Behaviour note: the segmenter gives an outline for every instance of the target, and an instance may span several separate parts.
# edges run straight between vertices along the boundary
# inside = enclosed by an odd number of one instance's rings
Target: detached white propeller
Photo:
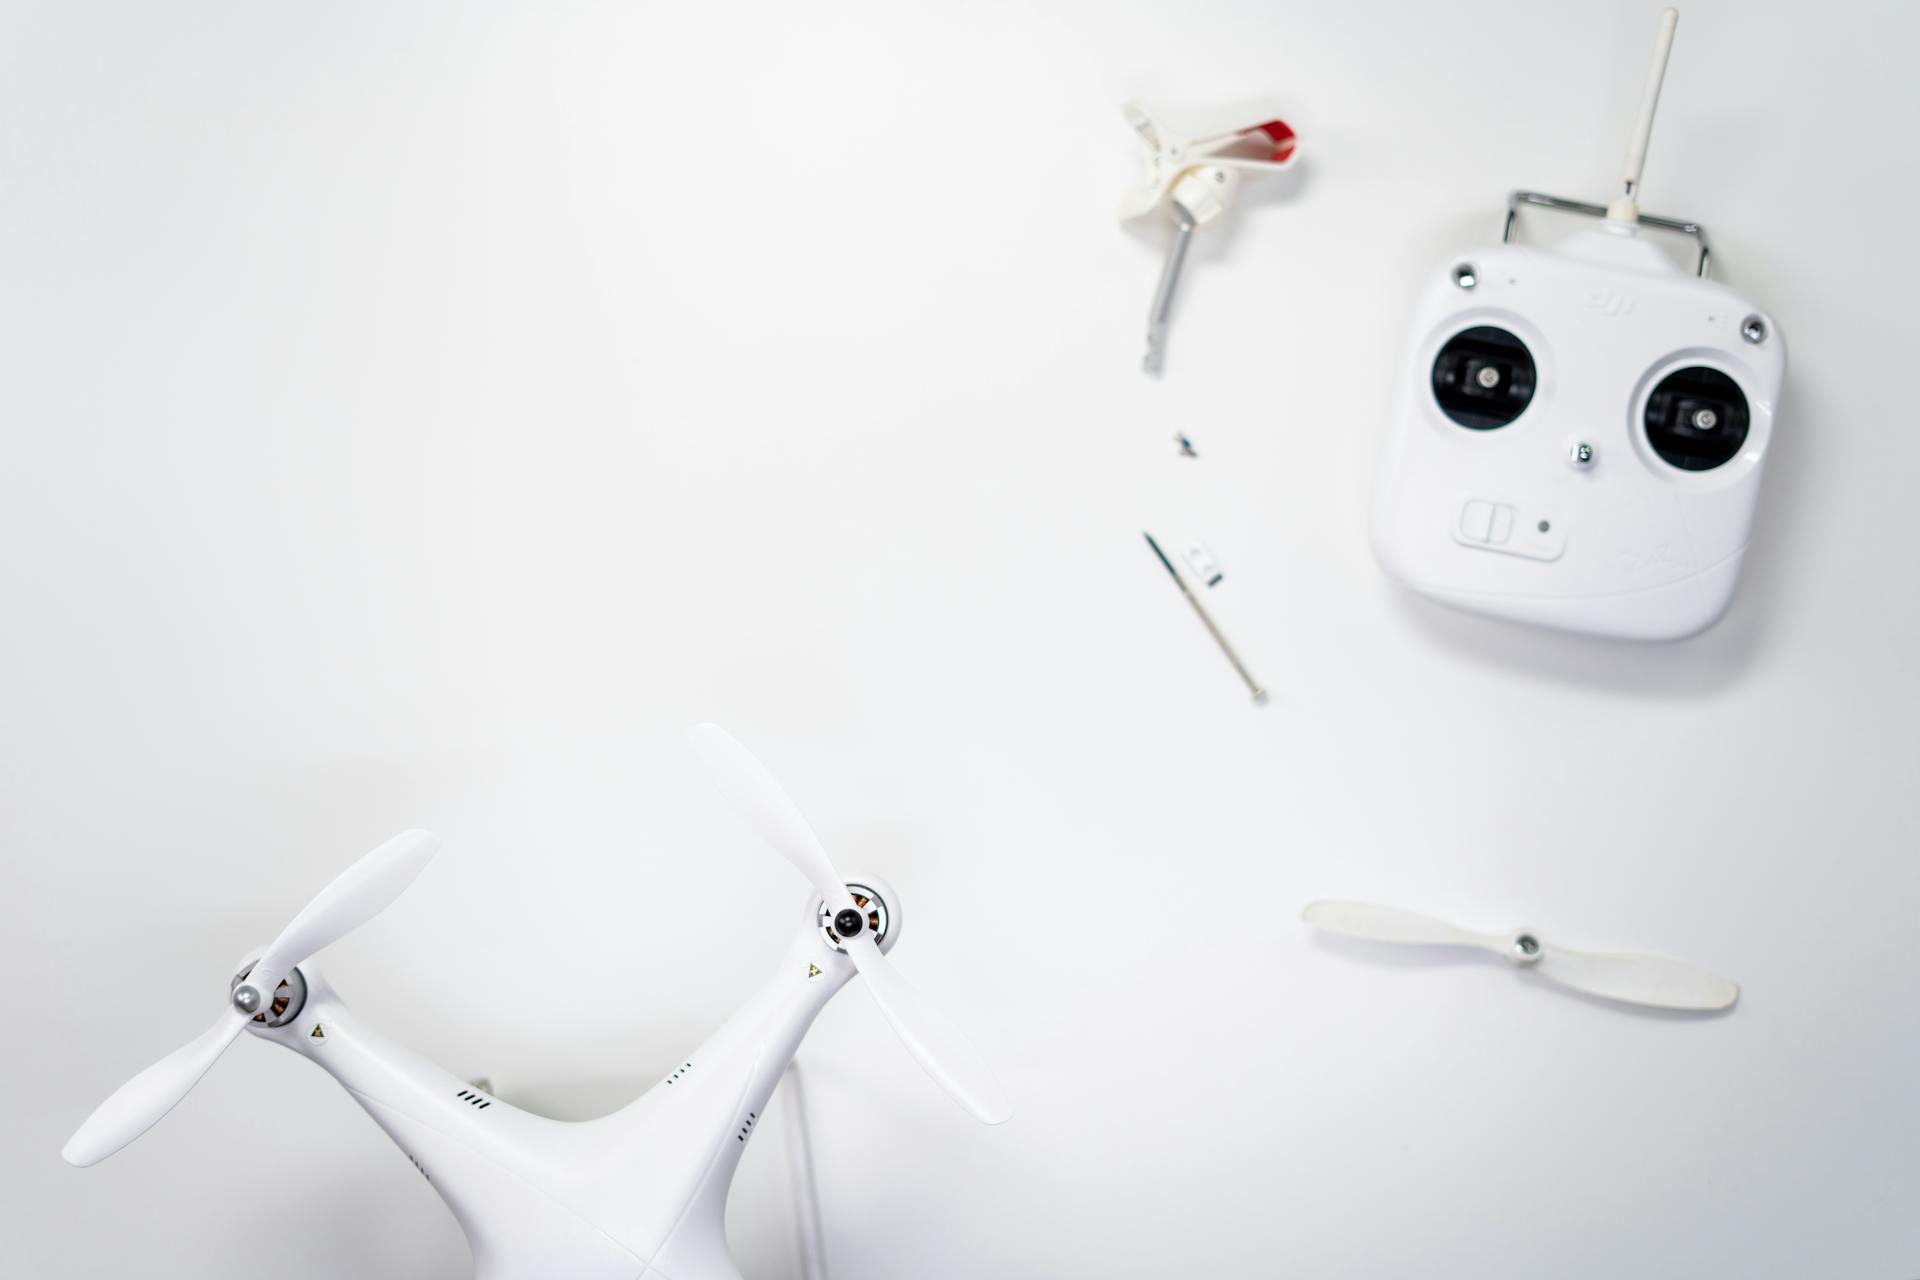
[[[391,839],[357,861],[319,893],[279,935],[231,993],[228,1007],[207,1031],[128,1081],[93,1112],[63,1148],[62,1157],[75,1166],[88,1167],[122,1149],[166,1115],[195,1085],[251,1020],[269,1010],[281,981],[301,962],[379,914],[405,890],[436,853],[441,842],[428,832],[413,829]]]
[[[714,724],[699,724],[689,730],[689,738],[722,796],[745,822],[807,879],[835,915],[835,931],[884,1017],[928,1075],[963,1108],[983,1123],[994,1125],[1010,1119],[1011,1105],[985,1060],[964,1033],[893,968],[876,943],[842,878],[796,805],[760,761],[725,730]]]
[[[1302,918],[1309,924],[1343,934],[1382,942],[1467,946],[1493,952],[1566,988],[1622,1002],[1670,1009],[1717,1010],[1731,1006],[1739,996],[1738,984],[1678,960],[1653,955],[1595,953],[1548,945],[1527,929],[1504,935],[1472,932],[1430,917],[1395,908],[1351,901],[1317,901],[1304,908]]]

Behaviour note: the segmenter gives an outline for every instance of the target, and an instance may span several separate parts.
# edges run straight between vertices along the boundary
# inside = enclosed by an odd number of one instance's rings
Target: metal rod
[[[1163,359],[1165,338],[1173,297],[1196,224],[1194,218],[1182,207],[1175,205],[1176,230],[1166,258],[1150,312],[1146,352],[1141,365],[1149,373],[1158,372]]]
[[[1511,242],[1515,221],[1522,204],[1603,219],[1607,216],[1606,206],[1535,192],[1518,190],[1510,193],[1502,237],[1503,242]],[[1704,227],[1695,221],[1641,213],[1638,219],[1640,223],[1695,238],[1698,249],[1697,275],[1704,278],[1708,275],[1711,251]]]
[[[1179,588],[1185,598],[1250,692],[1254,702],[1258,703],[1265,698],[1265,690],[1248,670],[1204,606],[1191,590],[1151,534],[1143,531],[1143,537]]]

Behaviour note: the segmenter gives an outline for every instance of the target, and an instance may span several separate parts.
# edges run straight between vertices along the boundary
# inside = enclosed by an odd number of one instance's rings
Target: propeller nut
[[[252,968],[251,963],[233,978],[230,987],[230,1002],[233,1008],[254,1016],[254,1023],[277,1029],[292,1022],[302,1012],[307,994],[306,979],[299,968],[292,970],[279,983],[271,999],[266,1001],[258,986],[248,981]]]
[[[844,939],[852,938],[861,933],[866,923],[861,913],[850,907],[838,911],[833,918],[834,930]]]

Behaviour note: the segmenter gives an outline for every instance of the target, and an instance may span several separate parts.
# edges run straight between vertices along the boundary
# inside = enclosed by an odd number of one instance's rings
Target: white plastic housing
[[[763,988],[675,1070],[629,1106],[601,1119],[575,1123],[542,1118],[484,1093],[357,1021],[310,960],[300,965],[309,993],[297,1019],[278,1029],[249,1023],[252,1034],[292,1049],[332,1075],[403,1150],[452,1210],[472,1245],[477,1280],[520,1280],[563,1276],[573,1280],[741,1280],[725,1246],[724,1215],[733,1174],[781,1076],[821,1007],[856,974],[847,955],[826,943],[814,920],[821,899],[813,898],[799,934]],[[898,899],[876,877],[861,877],[886,897],[894,912],[882,950],[890,950],[899,933]]]
[[[1575,631],[1646,640],[1686,638],[1715,622],[1729,604],[1745,549],[1786,365],[1785,341],[1771,317],[1726,287],[1685,273],[1634,227],[1606,224],[1543,248],[1502,244],[1465,253],[1440,265],[1419,307],[1398,412],[1385,442],[1376,492],[1373,538],[1377,558],[1392,576],[1418,592],[1461,608]],[[1662,460],[1649,443],[1642,419],[1650,393],[1663,377],[1687,365],[1713,368],[1732,378],[1747,400],[1751,423],[1738,455],[1713,470],[1685,471]],[[1531,402],[1506,426],[1477,430],[1457,424],[1442,411],[1431,384],[1436,357],[1454,336],[1482,324],[1508,330],[1528,347],[1538,376]],[[1758,343],[1741,335],[1750,316],[1765,328]],[[1572,452],[1582,442],[1592,447],[1592,462],[1578,466]],[[1471,288],[1455,279],[1465,264]]]

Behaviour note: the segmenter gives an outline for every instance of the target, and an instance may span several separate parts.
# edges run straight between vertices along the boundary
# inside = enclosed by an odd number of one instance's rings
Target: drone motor
[[[847,889],[856,907],[865,914],[863,919],[851,908],[832,909],[823,899],[817,906],[816,917],[820,932],[827,945],[844,954],[846,938],[857,933],[862,926],[873,935],[875,944],[886,949],[892,924],[892,916],[886,901],[872,886],[858,882],[848,882]],[[853,916],[851,920],[842,920],[842,916]]]

